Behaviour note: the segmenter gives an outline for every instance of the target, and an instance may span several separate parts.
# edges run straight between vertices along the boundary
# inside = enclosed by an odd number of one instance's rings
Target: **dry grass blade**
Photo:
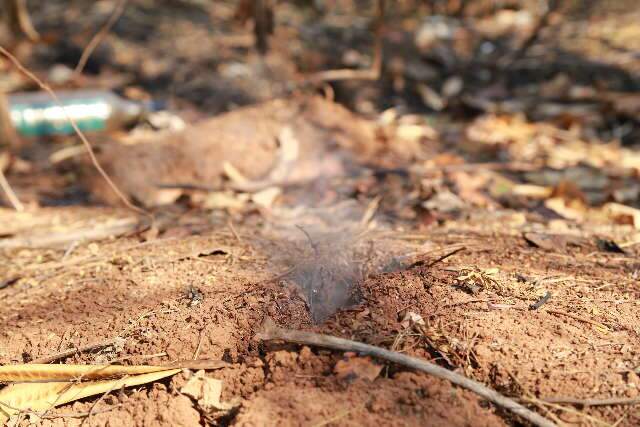
[[[69,115],[66,109],[62,108],[65,118],[71,125],[75,132],[81,140],[87,151],[93,165],[111,189],[124,204],[128,208],[137,213],[150,216],[148,212],[132,204],[120,189],[116,185],[102,167],[97,158],[91,144],[72,118]],[[46,84],[31,72],[24,67],[17,58],[0,45],[0,52],[9,59],[18,70],[38,85],[42,89],[47,92],[56,103],[61,104],[60,100],[53,90]]]
[[[166,370],[171,368],[163,366],[151,366],[147,365],[137,366],[101,365],[61,365],[39,364],[23,364],[19,365],[8,365],[0,366],[0,382],[31,382],[54,381],[71,381],[81,378],[85,380],[91,380],[120,377],[127,375],[138,375]]]
[[[180,372],[181,368],[172,369],[158,368],[163,370],[111,380],[72,383],[64,381],[47,382],[43,383],[13,384],[6,387],[0,391],[0,422],[4,423],[12,416],[24,411],[46,411],[53,407],[90,396],[100,394],[123,387],[134,386],[156,381]]]

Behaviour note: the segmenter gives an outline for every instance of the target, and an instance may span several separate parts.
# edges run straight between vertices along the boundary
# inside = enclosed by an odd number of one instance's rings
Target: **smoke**
[[[365,271],[363,235],[368,216],[367,203],[363,206],[354,199],[356,177],[366,169],[356,161],[356,153],[370,145],[375,136],[371,124],[330,101],[315,97],[302,102],[292,113],[287,125],[281,128],[278,134],[280,161],[273,169],[279,177],[276,181],[302,184],[294,186],[289,185],[283,197],[283,203],[270,209],[270,216],[266,231],[281,249],[272,258],[279,258],[291,269],[285,279],[298,287],[305,299],[314,321],[321,322],[341,308],[357,302],[358,286],[363,279]]]
[[[278,224],[273,224],[275,234],[279,240],[284,262],[290,267],[290,271],[284,278],[297,286],[305,299],[313,320],[317,323],[324,321],[339,309],[358,302],[358,285],[364,279],[365,265],[362,254],[365,248],[363,243],[364,229],[361,223],[363,211],[353,199],[326,206],[316,207],[297,206],[286,219],[281,217]]]

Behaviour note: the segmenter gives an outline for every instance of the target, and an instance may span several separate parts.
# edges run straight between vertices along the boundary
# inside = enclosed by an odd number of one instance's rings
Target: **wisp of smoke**
[[[337,310],[357,301],[356,291],[357,285],[363,278],[362,265],[357,261],[358,245],[363,233],[360,224],[361,215],[354,201],[350,201],[327,207],[302,209],[287,221],[291,226],[281,226],[277,232],[284,244],[285,262],[291,266],[291,272],[285,277],[299,287],[309,307],[314,322],[318,323],[323,321]]]

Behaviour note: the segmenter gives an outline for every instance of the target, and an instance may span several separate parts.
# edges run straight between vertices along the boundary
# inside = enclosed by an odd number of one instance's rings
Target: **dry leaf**
[[[204,370],[200,370],[194,374],[180,390],[184,394],[196,400],[199,406],[205,411],[220,410],[224,411],[232,409],[240,403],[236,401],[224,402],[220,401],[222,390],[222,381],[217,379],[205,376]]]
[[[375,364],[370,357],[348,357],[350,358],[339,360],[334,369],[334,372],[339,379],[351,381],[359,379],[365,379],[372,381],[376,379],[380,373],[383,367],[382,365]]]
[[[0,366],[0,382],[29,382],[56,381],[91,380],[121,377],[127,375],[136,375],[164,371],[171,368],[162,366],[151,366],[147,365],[135,366],[107,365],[62,365],[40,364],[22,364],[20,365],[8,365]]]
[[[56,406],[97,394],[103,394],[124,387],[134,386],[156,381],[180,372],[181,368],[171,369],[149,366],[113,366],[110,368],[145,368],[151,370],[151,372],[139,375],[127,376],[119,379],[83,382],[56,381],[32,383],[21,383],[9,385],[0,390],[0,424],[4,424],[12,415],[16,415],[21,411],[46,411]],[[77,368],[85,368],[82,366],[46,365],[52,367]],[[160,370],[153,373],[153,369]],[[39,373],[44,372],[40,369]]]

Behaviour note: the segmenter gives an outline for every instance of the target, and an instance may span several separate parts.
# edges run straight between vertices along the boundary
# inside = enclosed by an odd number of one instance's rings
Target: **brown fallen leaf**
[[[348,357],[339,361],[334,368],[334,372],[338,378],[342,380],[353,381],[360,379],[365,379],[369,381],[372,381],[376,379],[384,366],[374,363],[370,357],[353,357]]]
[[[561,235],[557,235],[540,233],[523,233],[523,238],[532,246],[550,251],[555,250],[561,250],[565,248],[568,242],[566,237]]]
[[[0,366],[0,382],[26,382],[61,381],[71,381],[79,379],[86,380],[92,380],[122,377],[126,375],[134,375],[165,371],[175,367],[155,366],[146,365],[138,366],[104,365],[62,365],[40,364],[22,364],[20,365],[8,365]]]
[[[4,425],[10,417],[24,411],[46,411],[56,406],[94,395],[103,394],[124,387],[134,386],[156,381],[180,372],[181,368],[170,369],[149,366],[145,367],[114,367],[110,368],[150,368],[151,372],[143,374],[127,376],[116,379],[85,382],[55,381],[34,383],[30,382],[13,384],[7,386],[0,390],[0,424]],[[61,366],[67,368],[72,366],[58,365],[47,365],[51,367]],[[152,369],[160,369],[154,373]]]
[[[222,381],[214,378],[207,377],[204,370],[200,370],[195,373],[180,390],[180,392],[194,399],[203,410],[207,412],[215,410],[227,411],[239,405],[239,400],[234,400],[227,402],[221,402],[222,385]]]

